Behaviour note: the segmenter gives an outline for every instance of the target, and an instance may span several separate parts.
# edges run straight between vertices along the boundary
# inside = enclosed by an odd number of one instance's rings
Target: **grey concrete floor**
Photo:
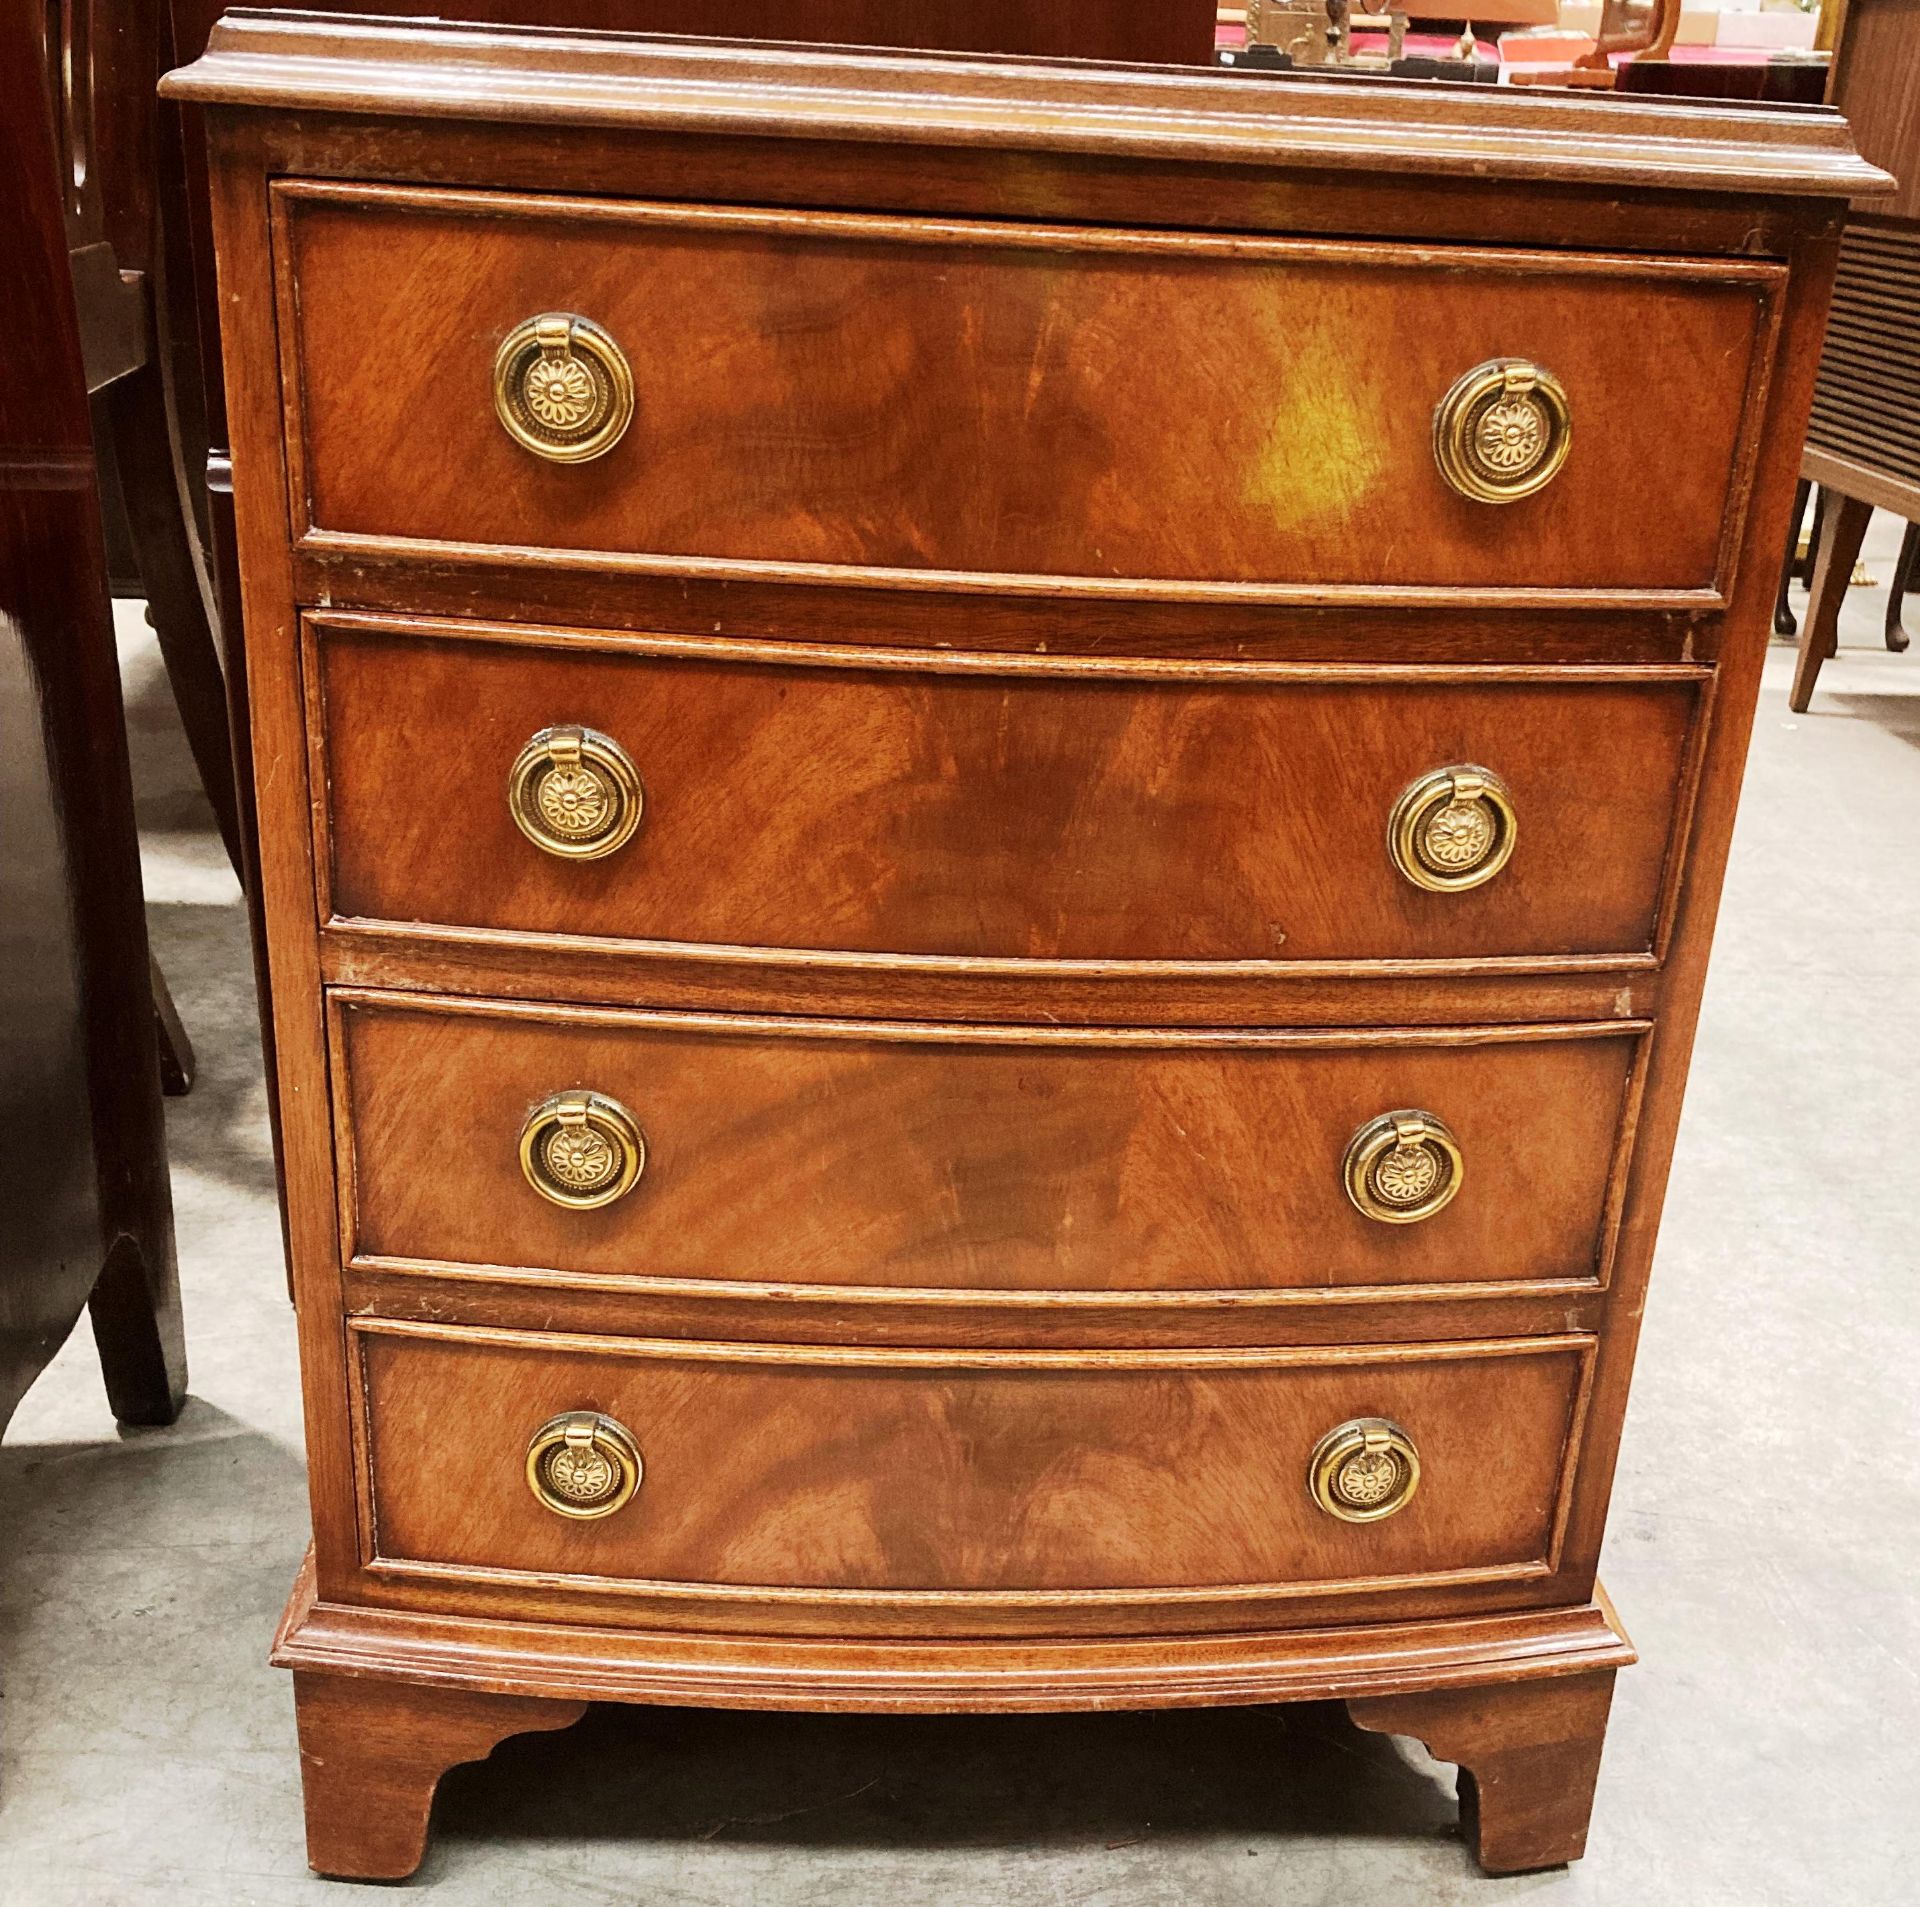
[[[1494,1883],[1476,1878],[1453,1826],[1452,1772],[1323,1708],[1077,1718],[883,1720],[598,1709],[571,1734],[523,1738],[446,1781],[420,1881],[437,1903],[582,1902],[721,1907],[995,1902],[996,1907],[1489,1902],[1874,1906],[1920,1899],[1920,710],[1920,659],[1880,649],[1881,591],[1858,591],[1811,714],[1787,713],[1788,651],[1771,657],[1615,1498],[1605,1574],[1644,1660],[1621,1678],[1588,1859],[1572,1870]],[[133,618],[123,644],[155,945],[200,1052],[200,1082],[169,1114],[194,1401],[170,1431],[116,1432],[84,1327],[27,1398],[0,1459],[0,1907],[346,1902],[376,1894],[305,1873],[289,1685],[263,1655],[306,1536],[301,1431],[239,896],[192,780],[154,652]],[[1880,519],[1868,555],[1884,579],[1895,527]]]

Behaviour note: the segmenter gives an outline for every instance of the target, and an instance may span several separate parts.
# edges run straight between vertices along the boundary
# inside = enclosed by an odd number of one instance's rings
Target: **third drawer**
[[[332,1018],[346,1254],[362,1263],[474,1264],[731,1284],[1003,1291],[1404,1287],[1604,1279],[1649,1027],[1644,1022],[1418,1030],[1176,1032],[954,1027],[457,1002],[394,994],[335,993]]]

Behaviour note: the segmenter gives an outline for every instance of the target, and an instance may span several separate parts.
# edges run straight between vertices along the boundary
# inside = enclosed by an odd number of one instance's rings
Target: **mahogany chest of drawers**
[[[517,1731],[565,1726],[588,1700],[937,1711],[1346,1699],[1360,1725],[1416,1735],[1462,1766],[1482,1863],[1512,1871],[1580,1853],[1622,1635],[1595,1583],[1605,1508],[1844,201],[1873,182],[1835,117],[1616,101],[237,14],[172,92],[209,107],[264,905],[316,1536],[276,1651],[296,1675],[313,1864],[344,1876],[411,1872],[439,1773]]]

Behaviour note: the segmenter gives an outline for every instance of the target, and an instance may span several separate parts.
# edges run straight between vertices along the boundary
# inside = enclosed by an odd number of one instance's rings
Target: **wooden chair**
[[[1830,98],[1847,114],[1862,154],[1894,175],[1900,189],[1884,198],[1856,201],[1843,238],[1786,563],[1791,569],[1798,523],[1810,485],[1821,487],[1808,566],[1810,599],[1789,700],[1794,711],[1807,709],[1824,660],[1836,653],[1839,612],[1873,508],[1888,509],[1909,521],[1888,602],[1887,647],[1906,648],[1900,602],[1914,566],[1920,505],[1920,11],[1907,0],[1849,0],[1834,66]],[[1775,628],[1792,632],[1783,576]]]
[[[1816,489],[1810,479],[1802,478],[1797,486],[1774,615],[1774,634],[1791,639],[1799,634],[1800,626],[1791,605],[1790,588],[1797,581],[1810,589],[1820,546],[1822,521],[1833,494],[1823,487]],[[1890,578],[1884,618],[1885,643],[1890,652],[1903,652],[1911,645],[1903,624],[1904,595],[1912,585],[1916,563],[1920,556],[1920,523],[1908,521]],[[1857,558],[1841,591],[1859,578]],[[1806,513],[1810,495],[1815,509],[1812,524],[1807,526]]]
[[[19,331],[0,363],[0,808],[7,836],[0,860],[0,1429],[79,1317],[90,1309],[110,1403],[121,1422],[170,1423],[184,1401],[186,1376],[143,899],[102,536],[88,372],[69,261],[69,240],[36,21],[24,8],[0,8],[0,243]],[[97,283],[94,353],[133,352],[139,308],[109,284],[98,261],[82,261]]]

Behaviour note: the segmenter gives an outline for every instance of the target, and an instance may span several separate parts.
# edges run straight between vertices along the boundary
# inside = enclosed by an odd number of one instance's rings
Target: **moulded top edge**
[[[1211,70],[810,47],[245,9],[222,17],[202,58],[162,81],[165,96],[202,105],[297,108],[365,114],[1084,153],[1318,170],[1392,169],[1498,181],[1634,184],[1671,191],[1855,197],[1891,189],[1892,180],[1857,155],[1844,119],[1828,107],[1788,108],[1327,77],[1237,77]]]

